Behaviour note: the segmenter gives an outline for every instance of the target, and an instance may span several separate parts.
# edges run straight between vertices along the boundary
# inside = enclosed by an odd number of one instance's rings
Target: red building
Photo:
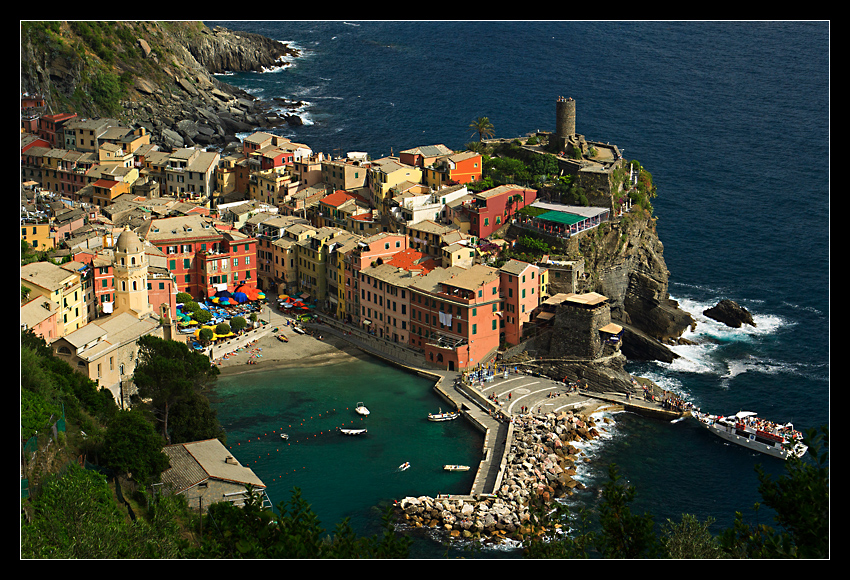
[[[49,142],[53,148],[61,148],[65,147],[64,138],[64,128],[67,122],[77,118],[77,113],[59,113],[55,114],[42,115],[39,120],[38,135]]]
[[[197,299],[203,300],[221,290],[233,291],[243,283],[253,286],[257,285],[256,261],[256,240],[237,231],[213,224],[208,220],[196,214],[150,221],[140,233],[165,254],[168,271],[175,276],[178,292],[185,292]]]
[[[522,188],[516,185],[503,185],[483,191],[473,195],[471,200],[456,207],[451,211],[465,213],[469,220],[470,226],[469,234],[481,238],[486,238],[507,223],[513,214],[536,200],[537,190]]]

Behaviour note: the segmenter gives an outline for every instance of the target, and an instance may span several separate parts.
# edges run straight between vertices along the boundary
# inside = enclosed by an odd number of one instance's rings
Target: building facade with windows
[[[466,269],[458,267],[438,268],[418,278],[410,285],[411,295],[410,311],[411,319],[411,335],[410,345],[423,350],[426,362],[451,370],[461,370],[488,363],[499,348],[501,298],[499,290],[500,280],[499,271],[488,266],[478,264]]]

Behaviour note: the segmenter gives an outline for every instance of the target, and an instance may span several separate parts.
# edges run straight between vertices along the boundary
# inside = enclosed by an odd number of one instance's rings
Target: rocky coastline
[[[220,27],[210,28],[199,22],[178,22],[128,21],[112,23],[112,50],[122,58],[96,66],[97,59],[78,47],[84,44],[68,22],[58,23],[62,44],[58,45],[46,35],[29,26],[21,38],[21,93],[46,95],[51,110],[72,108],[81,118],[113,117],[128,125],[146,127],[153,143],[170,148],[199,146],[222,150],[239,142],[237,134],[302,124],[297,112],[305,103],[283,99],[263,101],[238,88],[221,81],[216,75],[234,72],[261,72],[287,66],[301,53],[286,44],[254,33],[235,31]],[[99,109],[95,99],[73,100],[75,95],[87,91],[93,77],[106,74],[122,78],[123,94],[115,112]],[[75,104],[64,104],[66,99]]]
[[[532,414],[515,416],[513,420],[514,431],[501,484],[495,494],[482,497],[460,496],[406,497],[395,503],[400,525],[413,529],[426,528],[443,533],[455,540],[521,541],[532,532],[530,525],[530,506],[537,500],[547,503],[568,496],[585,488],[575,477],[577,469],[588,458],[579,447],[598,438],[609,419],[600,420],[592,416],[598,409],[598,405],[589,408],[539,415]]]

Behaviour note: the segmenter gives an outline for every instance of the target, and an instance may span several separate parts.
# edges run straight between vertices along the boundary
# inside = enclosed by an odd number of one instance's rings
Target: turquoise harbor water
[[[478,465],[484,436],[465,421],[437,423],[427,421],[427,415],[447,406],[433,391],[434,381],[373,359],[356,359],[346,362],[307,368],[264,370],[220,377],[213,398],[220,419],[228,434],[227,446],[243,464],[251,468],[266,484],[268,494],[274,505],[290,500],[293,487],[301,488],[303,497],[312,504],[324,528],[330,532],[346,516],[358,532],[368,534],[378,533],[383,508],[394,500],[409,496],[470,492],[475,472],[444,472],[444,464]],[[343,436],[336,432],[337,427],[366,427],[367,433],[360,436]],[[370,411],[368,418],[356,414],[353,408],[362,400]],[[400,472],[399,465],[409,461],[410,468]],[[289,435],[289,440],[281,440],[281,431]]]
[[[672,364],[629,363],[629,372],[650,378],[707,411],[730,414],[743,409],[805,429],[830,423],[829,174],[830,167],[829,22],[340,22],[209,22],[290,42],[304,52],[290,67],[274,72],[221,76],[264,100],[278,96],[303,100],[304,127],[280,129],[280,133],[328,154],[363,150],[376,157],[420,145],[442,143],[456,149],[473,139],[469,123],[478,116],[489,116],[499,138],[554,128],[554,102],[559,95],[577,99],[577,132],[619,145],[627,159],[637,159],[651,172],[659,193],[653,205],[670,277],[670,295],[698,320],[696,331],[685,336],[698,344],[676,348],[681,357]],[[305,369],[276,378],[250,374],[222,381],[219,414],[234,442],[274,425],[283,414],[293,419],[338,410],[311,423],[311,434],[356,416],[338,409],[363,399],[373,410],[369,440],[355,441],[324,436],[256,463],[263,480],[283,474],[271,484],[275,502],[288,498],[285,491],[298,484],[330,529],[341,515],[350,515],[359,530],[373,530],[374,507],[399,496],[468,489],[462,475],[431,471],[430,460],[473,462],[482,436],[456,422],[431,445],[424,437],[438,433],[421,419],[439,403],[427,382],[382,364],[360,361],[357,369]],[[588,489],[575,497],[574,504],[593,506],[611,461],[638,490],[635,511],[651,511],[659,525],[684,513],[716,519],[715,529],[731,525],[736,509],[747,514],[759,498],[754,466],[761,463],[769,473],[782,473],[783,463],[725,444],[688,421],[670,424],[618,413],[614,426],[588,451],[593,459],[581,476]],[[700,315],[723,298],[733,299],[753,313],[758,326],[733,330]],[[426,539],[416,544],[422,557],[441,557],[440,545]],[[414,467],[401,475],[392,470],[407,459]],[[386,439],[382,433],[405,427]]]

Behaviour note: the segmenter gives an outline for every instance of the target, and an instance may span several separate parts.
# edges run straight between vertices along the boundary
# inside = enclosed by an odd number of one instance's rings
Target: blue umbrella
[[[246,294],[242,292],[234,292],[232,295],[232,299],[239,303],[243,303],[248,301],[248,298]]]

